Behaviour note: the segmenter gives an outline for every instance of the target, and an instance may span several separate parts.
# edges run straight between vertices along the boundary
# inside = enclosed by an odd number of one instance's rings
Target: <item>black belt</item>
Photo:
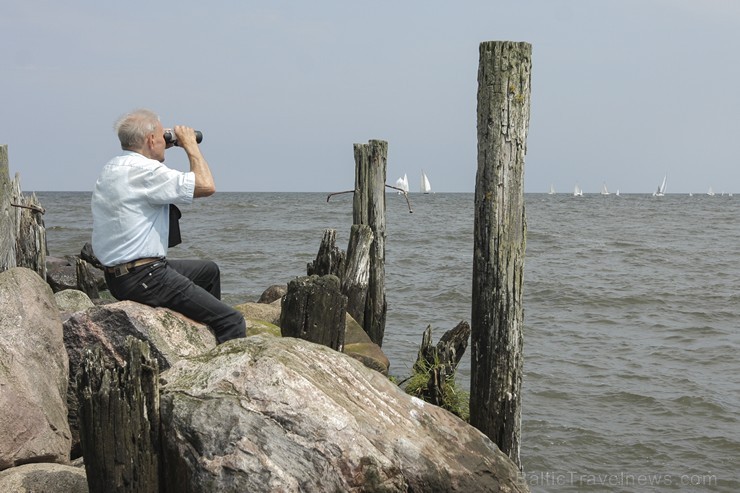
[[[108,267],[109,266],[104,267],[105,272],[113,274],[117,277],[128,274],[130,270],[140,267],[152,264],[158,261],[163,260],[163,257],[151,257],[149,258],[142,258],[134,260],[130,262]]]

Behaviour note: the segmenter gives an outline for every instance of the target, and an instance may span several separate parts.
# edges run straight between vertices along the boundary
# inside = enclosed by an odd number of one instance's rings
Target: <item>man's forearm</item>
[[[212,195],[216,191],[215,184],[210,168],[207,162],[200,152],[200,151],[197,147],[193,152],[186,149],[190,163],[190,169],[195,175],[195,184],[194,197],[203,197]]]

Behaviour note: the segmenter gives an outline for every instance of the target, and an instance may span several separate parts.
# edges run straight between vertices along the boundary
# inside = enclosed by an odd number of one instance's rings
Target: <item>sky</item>
[[[340,1],[180,1],[176,2],[75,0],[2,0],[0,31],[0,144],[8,144],[11,175],[19,174],[23,191],[91,191],[101,167],[121,150],[112,125],[124,112],[143,107],[158,112],[165,128],[181,123],[203,131],[201,148],[210,165],[219,191],[278,192],[335,192],[354,187],[353,145],[375,139],[388,141],[387,183],[407,173],[412,191],[418,191],[421,170],[426,171],[434,192],[474,192],[477,166],[476,129],[478,47],[485,41],[514,41],[532,44],[531,110],[524,173],[525,193],[546,192],[552,183],[557,192],[571,193],[577,183],[587,193],[598,193],[603,184],[622,193],[652,193],[667,174],[667,193],[740,191],[740,166],[736,143],[740,134],[740,2],[733,0],[602,0]],[[184,150],[168,149],[166,165],[187,171]]]

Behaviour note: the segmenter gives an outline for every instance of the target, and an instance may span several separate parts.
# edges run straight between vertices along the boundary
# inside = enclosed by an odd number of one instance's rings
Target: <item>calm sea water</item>
[[[524,475],[533,492],[568,491],[617,492],[646,491],[740,491],[740,197],[669,195],[658,198],[646,195],[583,196],[527,194],[526,199],[528,229],[524,287],[525,361],[522,452]],[[183,244],[171,250],[170,256],[211,258],[222,266],[224,300],[233,304],[256,300],[265,288],[306,274],[306,264],[314,259],[325,229],[336,229],[339,246],[345,250],[352,220],[351,195],[335,196],[328,202],[324,193],[222,193],[184,208],[181,224]],[[472,194],[410,194],[413,215],[400,195],[387,195],[386,282],[388,309],[384,349],[391,361],[391,373],[402,378],[409,375],[425,327],[431,323],[435,340],[462,320],[470,320],[474,199]],[[47,211],[45,217],[50,255],[76,254],[90,237],[89,193],[38,193]],[[469,350],[459,369],[459,383],[469,387]]]

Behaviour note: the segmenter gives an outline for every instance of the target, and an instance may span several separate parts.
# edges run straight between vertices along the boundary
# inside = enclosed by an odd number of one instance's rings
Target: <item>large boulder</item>
[[[0,273],[0,403],[0,470],[29,462],[47,462],[68,463],[72,437],[67,420],[66,398],[68,377],[68,357],[64,349],[61,319],[51,289],[37,273],[27,268],[13,268]]]
[[[407,395],[381,374],[367,368],[354,359],[325,347],[298,339],[256,336],[227,342],[198,357],[178,361],[161,376],[160,398],[164,465],[163,480],[169,491],[190,492],[233,491],[267,492],[280,491],[324,492],[328,491],[401,492],[411,491],[448,492],[505,491],[516,492],[529,491],[520,480],[517,467],[481,432],[444,410]]]
[[[48,463],[40,464],[28,464],[16,467],[0,472],[0,492],[13,493],[89,493],[88,485],[84,468]]]

